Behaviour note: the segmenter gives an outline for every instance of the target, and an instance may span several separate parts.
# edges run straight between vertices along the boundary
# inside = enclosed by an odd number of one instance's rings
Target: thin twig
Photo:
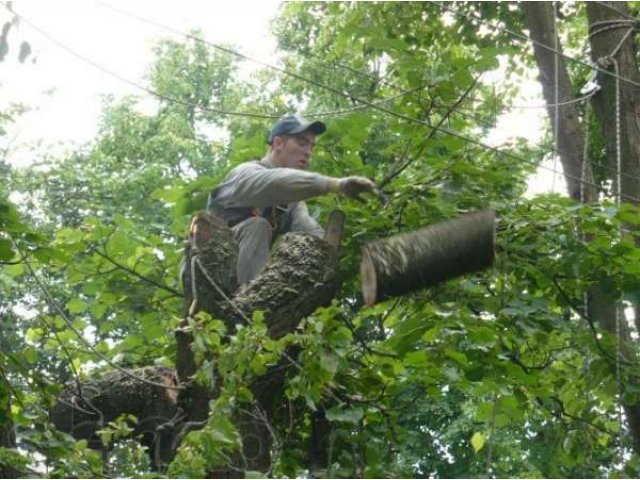
[[[155,286],[171,293],[176,296],[183,297],[183,293],[166,285],[160,283],[139,273],[132,269],[121,264],[106,254],[94,247],[92,247],[91,250],[115,266],[124,271],[144,281],[145,282]]]
[[[71,320],[66,313],[60,306],[46,287],[39,278],[29,262],[24,262],[31,276],[38,286],[46,296],[50,303],[59,314],[70,330],[75,334],[77,338],[89,348],[91,352],[112,367],[131,379],[157,387],[174,390],[184,390],[184,387],[164,384],[146,379],[138,376],[121,367],[113,362],[98,350],[76,329]],[[13,243],[14,247],[22,256],[22,252],[14,240]]]
[[[399,175],[419,156],[426,147],[429,141],[440,129],[440,128],[449,117],[468,96],[478,83],[480,76],[477,76],[461,96],[456,101],[453,105],[451,105],[434,128],[433,126],[432,129],[416,153],[397,169],[389,174],[382,180],[378,186],[379,189],[383,189],[385,186]],[[411,141],[409,141],[402,156],[405,156]]]

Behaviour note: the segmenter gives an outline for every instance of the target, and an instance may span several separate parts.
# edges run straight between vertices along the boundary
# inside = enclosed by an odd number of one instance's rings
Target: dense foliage
[[[186,437],[167,476],[200,476],[240,440],[229,418],[232,403],[250,400],[246,385],[292,345],[302,346],[286,387],[296,415],[274,419],[274,476],[306,476],[303,446],[310,434],[310,417],[321,408],[332,425],[326,477],[572,477],[637,476],[640,468],[620,412],[619,395],[636,404],[640,390],[623,379],[636,366],[635,353],[621,361],[615,340],[585,313],[584,297],[595,285],[635,306],[640,292],[640,251],[631,237],[621,237],[618,229],[640,225],[638,207],[605,199],[596,204],[580,204],[558,194],[524,197],[527,180],[549,149],[516,140],[496,151],[482,143],[517,92],[518,81],[534,64],[527,42],[503,29],[493,30],[470,18],[470,14],[523,33],[522,16],[517,4],[462,4],[451,12],[452,4],[400,2],[288,3],[272,25],[284,57],[282,70],[261,69],[247,79],[237,74],[240,58],[203,41],[197,33],[182,43],[167,39],[157,46],[147,87],[158,94],[155,114],[140,114],[137,98],[113,99],[105,104],[99,133],[92,143],[61,159],[42,154],[44,160],[25,169],[13,169],[0,159],[0,375],[0,426],[16,426],[19,450],[0,448],[0,463],[50,476],[150,476],[148,456],[134,439],[125,438],[133,418],[104,426],[105,443],[116,440],[109,454],[101,455],[53,427],[47,415],[62,385],[122,366],[175,365],[174,333],[183,309],[178,267],[190,217],[204,206],[206,193],[233,164],[264,155],[264,139],[272,117],[297,109],[327,122],[329,128],[316,147],[312,169],[331,176],[365,175],[382,185],[387,201],[354,202],[330,196],[308,202],[311,210],[322,222],[335,206],[347,212],[346,236],[342,252],[343,288],[331,307],[317,311],[296,332],[276,342],[269,339],[258,313],[253,326],[223,343],[220,323],[206,318],[195,333],[197,355],[218,357],[222,389],[205,428]],[[488,206],[499,214],[495,268],[369,308],[362,307],[357,274],[363,242],[416,228]],[[565,32],[585,32],[582,6],[569,5],[560,23]],[[499,57],[507,67],[499,84],[484,83],[481,76],[499,67]],[[601,155],[602,137],[590,135],[595,158]],[[266,117],[223,115],[224,111],[258,113]],[[582,70],[573,72],[577,84],[585,78]],[[227,133],[211,140],[210,131]],[[609,181],[603,169],[598,181]]]

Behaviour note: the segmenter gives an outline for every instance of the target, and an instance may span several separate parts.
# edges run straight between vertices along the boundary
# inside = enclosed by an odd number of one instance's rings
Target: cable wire
[[[495,30],[500,30],[522,40],[529,41],[547,50],[572,62],[589,68],[590,69],[620,80],[633,86],[640,87],[640,83],[631,79],[623,77],[616,73],[599,67],[598,66],[579,59],[565,53],[557,50],[541,42],[534,40],[526,35],[515,32],[505,27],[494,24],[474,15],[469,14],[447,7],[437,4],[440,9],[454,14],[460,16],[464,16],[471,20],[476,21]]]
[[[564,106],[583,102],[594,96],[599,90],[595,89],[581,97],[564,102],[548,103],[530,106],[524,105],[506,105],[504,110],[509,109],[546,109],[554,107]],[[616,168],[608,166],[601,162],[592,162],[593,165],[601,169],[611,172],[612,174],[640,181],[640,176],[624,172],[619,172]],[[362,71],[340,63],[332,62],[331,65],[341,68],[366,78],[373,83],[380,81],[374,77],[372,73]],[[539,144],[538,147],[549,153],[556,153],[562,156],[577,159],[584,161],[584,158],[578,154],[563,151],[554,146],[550,146]],[[468,117],[488,128],[493,128],[495,125],[480,121],[474,115],[464,112],[459,108],[450,113]],[[323,57],[311,52],[298,52],[300,55],[320,59]],[[388,81],[384,80],[381,83],[395,89],[400,89],[402,88]],[[469,95],[466,99],[476,102],[484,102],[484,100]],[[329,70],[329,67],[321,65],[321,67]],[[622,26],[628,26],[627,22]],[[616,28],[621,27],[616,24]],[[592,34],[601,33],[599,31]]]
[[[157,387],[174,390],[184,390],[184,387],[178,386],[168,385],[146,379],[138,376],[118,365],[104,355],[79,332],[68,317],[65,311],[61,308],[59,304],[53,297],[48,288],[40,279],[28,260],[24,262],[30,275],[44,294],[50,303],[59,314],[67,326],[81,342],[87,346],[91,352],[112,367],[131,379]],[[16,241],[12,240],[13,246],[21,257],[25,257]]]
[[[113,77],[137,89],[142,90],[151,95],[164,100],[186,106],[199,108],[209,112],[223,115],[248,117],[266,119],[270,119],[279,118],[279,115],[273,115],[248,112],[242,112],[224,111],[219,109],[215,109],[199,104],[195,104],[171,97],[166,96],[126,78],[115,72],[104,67],[98,63],[83,55],[78,53],[52,36],[47,32],[40,28],[28,19],[21,15],[16,14],[17,17],[41,35],[68,53],[108,75]]]
[[[583,180],[570,174],[542,165],[510,152],[504,151],[480,141],[466,136],[454,130],[441,126],[435,127],[426,121],[382,107],[379,102],[371,102],[335,88],[321,83],[285,69],[251,57],[228,47],[221,46],[207,41],[194,35],[181,32],[173,28],[147,19],[138,15],[117,8],[102,2],[98,3],[121,14],[135,18],[141,21],[209,45],[214,48],[252,62],[328,91],[357,103],[377,110],[399,119],[425,126],[431,130],[439,131],[500,155],[508,157],[557,174],[561,174],[576,181],[602,190],[597,184]],[[66,47],[42,30],[36,29],[42,34],[66,50]],[[110,72],[94,62],[80,55],[73,53],[79,58],[84,59],[105,72]],[[274,118],[274,116],[267,116],[260,114],[248,114],[236,112],[236,114],[246,116],[255,116],[261,118]],[[633,202],[640,203],[640,199],[622,193],[623,198]],[[593,69],[602,70],[590,65],[584,64]],[[135,82],[122,79],[135,86]],[[35,26],[22,17],[20,17],[33,27]],[[150,93],[155,94],[145,87],[141,87]],[[528,39],[528,37],[516,34],[520,37]],[[440,7],[446,10],[454,11],[445,7]],[[178,101],[184,104],[193,105],[186,102]],[[469,17],[480,21],[486,23],[480,19]],[[581,61],[568,57],[575,61]],[[228,113],[220,111],[221,114]],[[561,53],[562,56],[569,57]],[[621,77],[620,80],[626,80]]]
[[[564,102],[543,104],[530,106],[524,105],[505,105],[505,109],[546,109],[553,107],[564,106],[583,102],[594,96],[599,91],[595,89],[581,97]],[[366,78],[373,83],[380,81],[371,73],[362,71],[340,63],[332,62],[331,65],[341,68],[358,75]],[[584,160],[584,158],[578,154],[563,151],[555,146],[551,146],[540,144],[536,146],[542,149],[549,153],[556,153],[562,156],[577,159]],[[607,166],[601,162],[592,162],[593,165],[617,175],[620,173],[623,177],[640,181],[640,177],[626,172],[618,172],[615,168]],[[480,120],[474,115],[470,113],[465,113],[462,108],[458,108],[448,114],[456,114],[470,118],[488,128],[495,128],[495,125]],[[391,82],[384,80],[381,83],[394,89],[401,90],[403,88]],[[298,52],[301,56],[311,57],[320,59],[321,57],[311,52]],[[476,102],[484,102],[484,100],[468,95],[466,99]],[[331,68],[321,65],[319,66],[328,70]],[[440,106],[437,102],[433,101],[433,105]],[[414,95],[413,98],[422,99]]]
[[[185,37],[205,43],[214,48],[252,62],[317,87],[334,93],[349,100],[363,104],[397,118],[422,125],[432,130],[436,130],[501,155],[556,173],[562,174],[567,178],[589,185],[601,190],[600,186],[567,173],[554,170],[519,156],[510,152],[506,152],[475,139],[470,138],[456,131],[440,126],[436,128],[423,120],[391,110],[330,86],[322,84],[306,77],[239,52],[229,47],[225,47],[202,39],[191,34],[185,33],[163,24],[145,18],[141,16],[112,6],[103,2],[97,3],[123,15],[137,19],[143,22]],[[566,55],[560,52],[555,52],[565,57],[583,64],[591,68],[611,74],[609,72]],[[640,203],[640,199],[623,193],[623,197],[630,201]],[[533,40],[523,35],[514,34],[524,39]],[[446,7],[439,7],[445,10],[456,12]],[[484,21],[475,17],[469,17],[485,23]],[[544,47],[553,51],[552,47]],[[635,82],[625,79],[634,84]]]
[[[158,92],[133,81],[103,66],[69,47],[55,38],[47,32],[37,26],[32,22],[21,15],[16,15],[32,28],[53,43],[75,57],[101,71],[131,86],[159,99],[189,107],[197,108],[203,111],[220,115],[265,119],[279,119],[283,113],[263,114],[264,113],[231,111],[213,108],[201,104],[193,103],[176,98],[161,94]],[[305,113],[309,117],[326,117],[340,115],[370,108],[368,105],[357,105],[357,106],[330,111]],[[378,100],[373,103],[377,105],[386,103],[416,92],[422,90],[431,84],[423,84],[423,85],[403,91],[396,95]],[[204,41],[198,37],[185,34],[190,38],[200,41]]]
[[[270,69],[292,77],[350,100],[370,107],[404,120],[423,125],[430,129],[434,129],[428,122],[384,108],[379,105],[357,97],[349,93],[321,83],[285,69],[251,57],[229,47],[225,47],[202,39],[194,35],[182,32],[174,28],[145,18],[139,15],[123,10],[100,1],[98,3],[120,14],[137,19],[142,22],[161,28],[175,34],[183,36],[205,43],[210,46],[217,49],[263,66]],[[558,173],[577,181],[594,187],[601,190],[600,186],[563,172],[541,165],[537,165],[533,162],[509,152],[503,151],[477,140],[470,138],[450,129],[441,126],[435,129],[473,144],[478,146],[512,158],[520,160],[556,174]],[[501,27],[506,32],[512,34],[529,41],[534,42],[557,54],[595,70],[604,72],[632,84],[636,83],[593,65],[574,58],[525,36]],[[484,20],[439,5],[440,8],[457,14],[463,15],[486,24]],[[637,198],[624,194],[625,199],[635,202],[640,202]]]

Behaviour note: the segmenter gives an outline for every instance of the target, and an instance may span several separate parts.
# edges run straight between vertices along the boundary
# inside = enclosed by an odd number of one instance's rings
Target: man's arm
[[[256,162],[252,162],[238,166],[218,189],[218,199],[224,199],[227,207],[257,207],[261,208],[295,202],[330,193],[332,185],[332,178],[320,174],[289,168],[267,168]]]
[[[356,176],[339,178],[329,177],[316,173],[290,168],[268,168],[258,162],[250,162],[236,167],[220,186],[216,190],[216,200],[228,208],[249,207],[255,207],[262,208],[301,201],[332,192],[339,193],[360,200],[359,194],[366,192],[378,194],[376,186],[370,179]]]

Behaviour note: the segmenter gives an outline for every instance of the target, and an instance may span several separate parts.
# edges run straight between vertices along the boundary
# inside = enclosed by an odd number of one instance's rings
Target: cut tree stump
[[[369,306],[384,300],[418,290],[425,287],[432,286],[461,275],[488,267],[493,263],[495,256],[495,212],[491,210],[483,210],[414,231],[367,243],[363,248],[361,265],[362,291],[365,303]]]
[[[337,250],[339,249],[342,239],[345,221],[346,221],[346,215],[340,210],[333,210],[330,214],[326,225],[324,239],[326,242]]]
[[[271,336],[276,339],[294,330],[302,319],[310,314],[319,307],[328,305],[333,298],[338,288],[338,257],[336,249],[322,239],[309,234],[299,233],[287,233],[280,238],[272,248],[271,259],[255,279],[241,287],[232,298],[232,302],[225,302],[219,306],[223,318],[232,326],[246,324],[246,318],[250,319],[253,312],[257,310],[264,312],[265,320]]]

